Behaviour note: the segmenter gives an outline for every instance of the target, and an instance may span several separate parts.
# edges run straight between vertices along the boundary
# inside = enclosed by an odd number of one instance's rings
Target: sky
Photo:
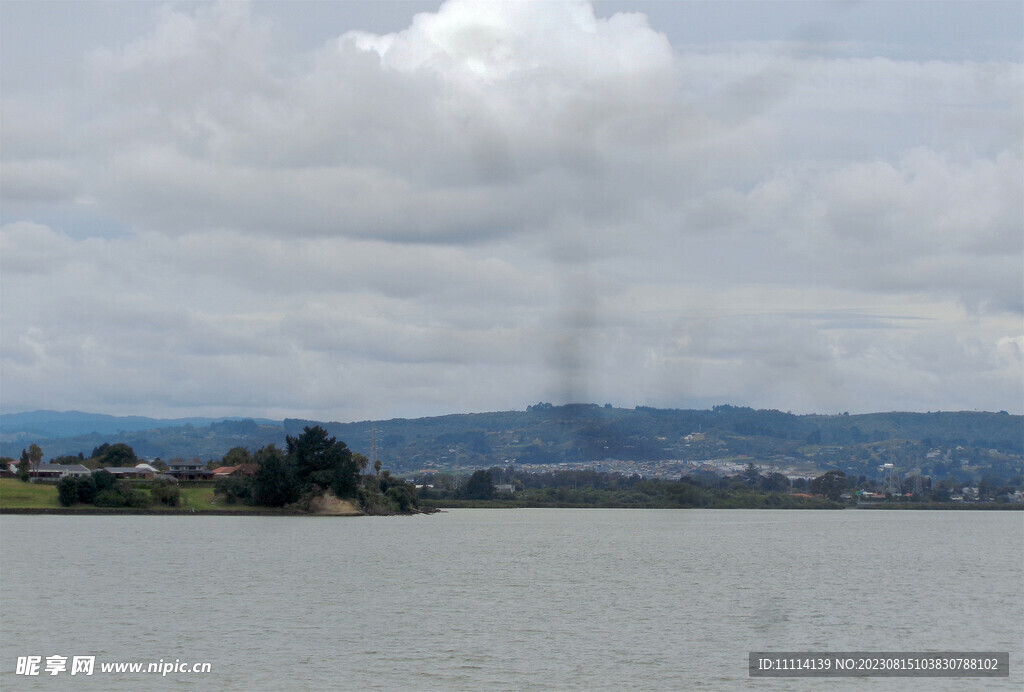
[[[1024,9],[1020,2],[772,2],[476,1],[160,3],[4,0],[0,13],[0,411],[78,410],[118,415],[295,417],[347,421],[519,409],[538,402],[694,408],[725,404],[806,413],[960,410],[1024,412]]]

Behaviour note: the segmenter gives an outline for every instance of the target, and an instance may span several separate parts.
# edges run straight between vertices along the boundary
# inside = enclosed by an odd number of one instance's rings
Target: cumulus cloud
[[[824,32],[772,40],[681,44],[641,13],[595,11],[589,3],[450,0],[390,34],[339,25],[332,39],[299,47],[260,5],[234,2],[154,8],[147,30],[87,51],[53,89],[19,83],[1,107],[4,408],[91,408],[121,412],[258,412],[344,419],[516,407],[542,399],[681,406],[728,402],[797,410],[1020,408],[1020,318],[1024,314],[1022,164],[1024,68],[1003,55],[974,61],[873,56]]]

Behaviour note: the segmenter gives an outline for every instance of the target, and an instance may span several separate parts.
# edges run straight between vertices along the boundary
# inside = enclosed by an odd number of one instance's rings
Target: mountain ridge
[[[32,411],[0,414],[0,440],[9,441],[19,438],[39,436],[49,439],[59,439],[90,434],[115,434],[189,425],[202,426],[224,421],[248,420],[252,418],[235,416],[207,417],[158,418],[140,416],[118,416],[107,414],[85,412],[76,410],[60,411],[48,409],[40,409]],[[281,423],[268,419],[253,419],[270,423]]]
[[[122,442],[131,446],[138,456],[149,459],[198,458],[204,462],[219,460],[234,446],[254,450],[272,443],[283,448],[287,437],[300,434],[305,426],[320,425],[355,451],[371,458],[374,450],[387,468],[402,472],[433,468],[454,470],[520,464],[545,466],[626,460],[658,465],[660,461],[748,460],[766,465],[793,464],[870,475],[885,461],[943,476],[951,472],[977,476],[991,469],[1006,477],[1024,473],[1024,416],[989,412],[894,412],[859,414],[800,414],[723,405],[704,410],[639,407],[629,409],[591,404],[554,405],[542,403],[520,410],[341,423],[291,418],[280,420],[237,418],[157,419],[98,415],[95,419],[122,430],[56,437],[11,430],[18,414],[0,415],[0,455],[16,458],[31,442],[41,445],[45,457],[88,455],[101,444]],[[43,412],[42,418],[66,418],[82,424],[84,413]],[[145,429],[124,430],[126,420]]]

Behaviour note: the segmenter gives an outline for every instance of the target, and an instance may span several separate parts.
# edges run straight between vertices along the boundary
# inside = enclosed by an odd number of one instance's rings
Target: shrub
[[[97,482],[93,475],[81,477],[77,480],[77,485],[78,501],[82,503],[93,503],[95,496],[98,491]],[[104,476],[110,476],[108,472],[104,472]]]
[[[137,490],[123,485],[116,486],[118,487],[102,490],[96,493],[94,503],[97,507],[106,507],[110,508],[119,507],[126,507],[140,509],[146,508],[150,506],[152,502],[149,496]]]
[[[236,502],[251,503],[253,492],[253,484],[250,478],[234,476],[229,476],[217,480],[214,486],[214,493],[217,495],[223,495],[227,504],[235,504]]]
[[[129,487],[123,487],[119,489],[124,499],[124,506],[128,507],[141,509],[150,507],[152,503],[151,497],[147,494]]]
[[[112,474],[105,470],[100,470],[95,472],[91,475],[97,492],[104,490],[114,489],[116,485],[116,479]]]
[[[125,506],[125,498],[118,490],[112,489],[106,489],[96,493],[94,500],[94,504],[98,507],[121,507]]]
[[[179,505],[180,501],[180,493],[179,488],[175,484],[165,480],[155,481],[150,490],[150,496],[152,501],[170,507],[175,507]]]
[[[58,499],[61,505],[67,507],[78,501],[79,494],[78,489],[78,480],[71,476],[65,476],[58,481],[57,485]]]
[[[393,485],[386,491],[386,496],[397,504],[400,511],[404,513],[408,511],[416,506],[416,488],[404,483],[403,485]]]

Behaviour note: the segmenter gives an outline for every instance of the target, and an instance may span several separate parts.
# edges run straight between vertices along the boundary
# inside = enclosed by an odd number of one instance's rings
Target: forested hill
[[[218,459],[233,447],[242,446],[254,450],[267,444],[283,445],[285,436],[301,433],[304,426],[319,424],[354,450],[370,457],[373,435],[376,430],[378,456],[388,468],[399,470],[505,465],[510,462],[540,464],[614,459],[644,461],[745,457],[765,461],[785,457],[813,460],[820,466],[839,460],[861,459],[872,464],[882,447],[899,461],[921,467],[926,459],[941,459],[943,463],[978,462],[977,456],[994,454],[1013,468],[1024,451],[1024,416],[984,412],[879,413],[856,415],[795,415],[778,411],[719,405],[710,410],[684,410],[641,407],[625,409],[587,404],[556,406],[541,403],[526,410],[350,423],[329,423],[289,419],[282,421],[225,420],[202,425],[192,424],[106,432],[61,437],[36,435],[12,427],[7,416],[2,417],[0,454],[17,458],[23,448],[34,442],[41,446],[47,459],[89,452],[103,443],[127,442],[140,457]]]
[[[1024,453],[1024,416],[983,412],[881,413],[857,415],[795,415],[778,411],[719,405],[708,411],[646,408],[624,409],[586,404],[558,406],[543,403],[518,411],[326,425],[330,432],[361,451],[371,448],[371,430],[376,430],[380,455],[417,468],[433,463],[454,464],[551,463],[605,459],[657,460],[694,458],[694,454],[715,454],[706,448],[711,440],[720,450],[724,442],[732,453],[766,458],[807,447],[830,448],[897,440],[928,447],[936,446],[992,449],[1016,455]],[[289,435],[300,431],[309,421],[287,420],[283,423]]]
[[[38,410],[30,412],[7,414],[0,414],[0,442],[16,442],[20,439],[56,439],[93,434],[108,435],[184,426],[203,427],[219,422],[249,420],[238,417],[201,417],[162,419],[138,416],[119,416],[71,411]],[[278,424],[280,422],[260,419],[260,423]]]

